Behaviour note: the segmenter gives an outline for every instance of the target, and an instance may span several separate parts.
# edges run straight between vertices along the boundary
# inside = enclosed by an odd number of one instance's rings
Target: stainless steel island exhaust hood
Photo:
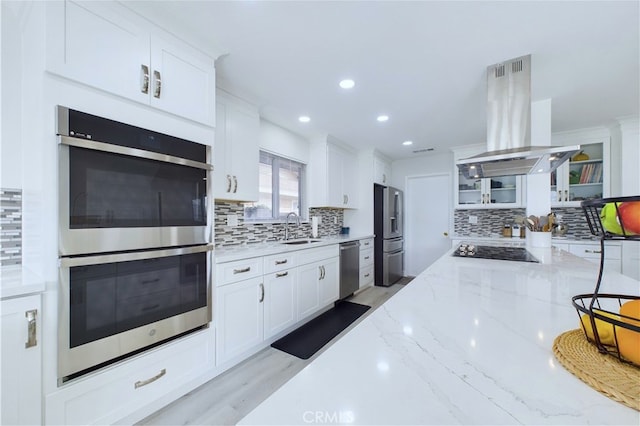
[[[531,146],[531,54],[504,62],[492,65],[487,68],[487,146],[488,152],[455,162],[465,177],[476,178],[543,173],[551,172],[580,150],[580,146]]]

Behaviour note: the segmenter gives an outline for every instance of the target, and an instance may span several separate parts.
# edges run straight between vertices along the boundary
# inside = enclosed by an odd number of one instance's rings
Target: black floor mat
[[[280,350],[302,359],[308,359],[331,340],[367,311],[371,307],[365,305],[357,304],[352,302],[342,301],[331,309],[310,321],[272,344],[272,347]]]

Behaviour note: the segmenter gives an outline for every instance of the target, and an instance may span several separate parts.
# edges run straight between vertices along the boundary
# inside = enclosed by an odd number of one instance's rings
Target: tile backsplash
[[[22,191],[19,189],[0,188],[0,266],[19,265],[22,263]]]
[[[214,210],[215,218],[214,228],[215,236],[215,247],[221,247],[266,242],[284,239],[285,223],[253,223],[244,221],[244,207],[242,203],[216,201]],[[339,234],[343,224],[343,210],[327,208],[309,208],[309,218],[316,216],[321,217],[317,232],[320,237]],[[290,238],[304,238],[311,237],[311,222],[299,225],[290,225]],[[237,226],[227,226],[227,215],[236,215],[238,222]]]
[[[456,236],[485,237],[495,236],[501,234],[502,228],[505,223],[512,223],[515,216],[520,215],[524,216],[527,211],[523,208],[518,209],[456,209],[454,212],[454,232]],[[563,216],[563,222],[567,224],[568,230],[565,236],[569,239],[585,239],[589,240],[593,237],[588,227],[583,210],[579,207],[565,207],[563,208],[552,208],[553,213]],[[469,224],[469,216],[474,216],[478,219],[476,224]]]

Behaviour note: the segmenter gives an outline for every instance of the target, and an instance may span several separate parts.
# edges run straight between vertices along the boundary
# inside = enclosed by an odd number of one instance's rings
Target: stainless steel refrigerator
[[[403,228],[403,193],[400,189],[374,184],[374,231],[375,235],[374,246],[375,272],[375,284],[379,286],[390,286],[403,277],[404,259]]]

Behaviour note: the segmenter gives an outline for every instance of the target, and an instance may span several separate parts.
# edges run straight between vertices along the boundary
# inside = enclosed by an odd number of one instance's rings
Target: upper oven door
[[[211,165],[159,153],[66,136],[59,136],[59,251],[60,256],[210,243],[210,232],[207,202],[211,200],[209,185]]]

